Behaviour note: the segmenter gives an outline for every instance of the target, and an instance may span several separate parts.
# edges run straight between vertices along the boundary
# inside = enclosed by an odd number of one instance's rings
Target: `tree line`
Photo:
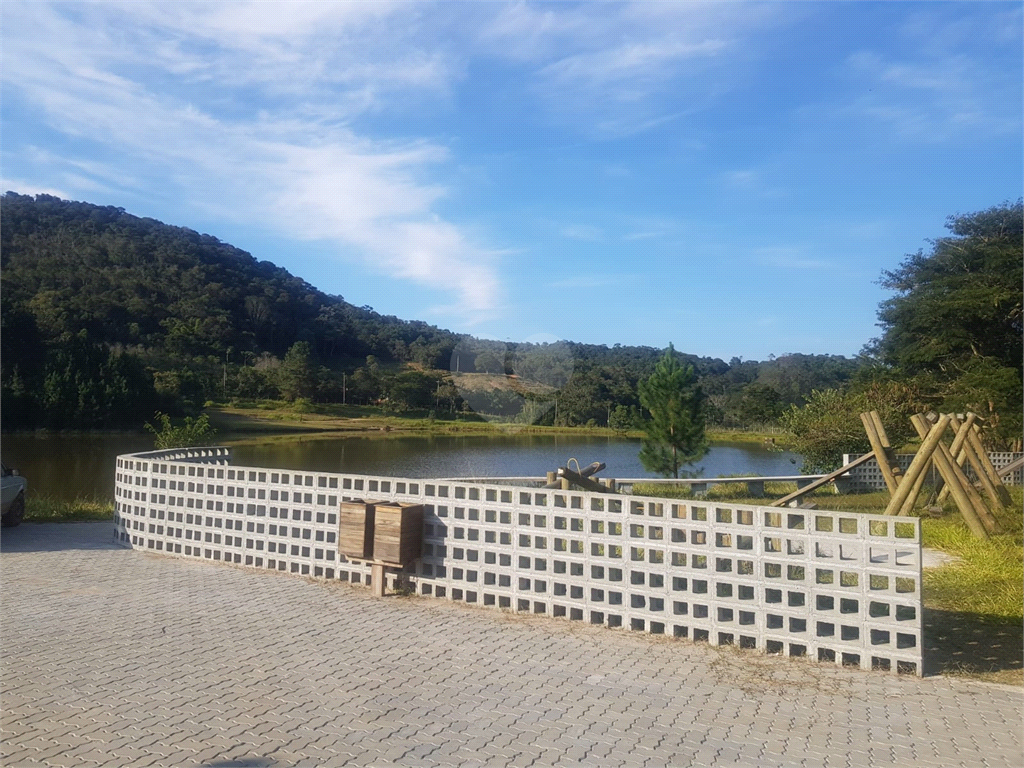
[[[637,384],[653,371],[663,351],[649,347],[563,344],[572,375],[558,386],[557,408],[532,408],[510,387],[487,387],[473,393],[471,406],[453,380],[451,370],[527,379],[550,364],[548,345],[476,340],[424,323],[384,315],[324,293],[282,269],[208,235],[127,214],[123,209],[7,192],[0,206],[0,266],[2,273],[0,380],[4,429],[140,427],[155,412],[196,415],[207,401],[278,399],[377,406],[389,412],[418,411],[454,415],[480,410],[489,415],[525,419],[536,410],[542,423],[633,428],[642,420]],[[789,355],[763,362],[719,359],[681,354],[707,390],[709,420],[728,425],[775,422],[788,405],[802,402],[814,388],[841,384],[857,369],[857,361],[835,356]]]
[[[207,235],[130,215],[122,209],[7,192],[0,202],[0,392],[3,429],[138,428],[156,412],[197,416],[206,402],[280,400],[370,405],[389,413],[414,412],[442,417],[478,415],[543,424],[609,426],[616,429],[652,429],[652,410],[643,402],[642,386],[664,362],[664,350],[644,346],[504,343],[464,336],[424,323],[384,315],[320,291],[281,268]],[[880,334],[856,358],[793,353],[762,361],[728,360],[670,352],[682,368],[693,368],[691,387],[700,389],[700,416],[707,425],[786,427],[813,470],[836,463],[836,449],[858,451],[859,408],[889,409],[887,425],[899,438],[907,409],[973,410],[983,416],[989,442],[1010,448],[1021,435],[1021,202],[949,218],[949,232],[880,277],[893,296],[879,307]]]

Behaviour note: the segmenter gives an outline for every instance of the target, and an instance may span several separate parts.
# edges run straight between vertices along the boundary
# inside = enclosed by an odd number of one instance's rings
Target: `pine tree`
[[[664,476],[678,478],[679,469],[698,460],[706,454],[708,446],[705,436],[705,395],[696,382],[696,376],[692,365],[683,366],[675,356],[674,347],[670,344],[651,376],[638,384],[640,400],[651,416],[645,425],[646,437],[643,441],[639,457],[645,468]]]

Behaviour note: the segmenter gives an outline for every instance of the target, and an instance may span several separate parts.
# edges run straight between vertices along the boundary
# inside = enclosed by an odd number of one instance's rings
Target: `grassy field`
[[[211,422],[226,443],[233,444],[258,438],[276,437],[282,439],[320,434],[331,437],[373,433],[444,435],[533,434],[573,434],[603,436],[622,436],[621,432],[601,427],[559,427],[490,422],[472,414],[457,418],[427,418],[424,414],[383,415],[379,409],[362,406],[326,405],[301,406],[297,409],[284,404],[269,403],[215,406],[206,409]],[[642,433],[626,433],[632,437],[640,437]]]
[[[572,434],[642,438],[642,431],[623,432],[604,427],[567,427],[539,426],[489,421],[474,414],[458,415],[444,414],[432,419],[422,412],[396,415],[385,415],[377,407],[333,404],[288,403],[281,401],[260,401],[248,403],[214,405],[206,409],[212,425],[230,442],[248,440],[257,435],[285,437],[290,435],[307,437],[312,434],[323,433],[335,437],[350,434],[381,433],[446,435],[523,433],[548,434]],[[742,442],[764,444],[772,440],[779,442],[781,434],[735,429],[708,429],[707,436],[711,442],[729,443]]]

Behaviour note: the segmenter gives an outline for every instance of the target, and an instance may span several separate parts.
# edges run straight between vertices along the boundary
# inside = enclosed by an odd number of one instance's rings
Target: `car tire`
[[[22,521],[25,511],[25,497],[23,491],[11,502],[7,512],[0,519],[0,524],[6,528],[10,528],[18,526]]]

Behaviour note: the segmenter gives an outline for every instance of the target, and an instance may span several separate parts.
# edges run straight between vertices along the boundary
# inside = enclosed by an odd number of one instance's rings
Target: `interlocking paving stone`
[[[1013,766],[1022,765],[1022,690],[951,678],[900,677],[730,651],[640,634],[484,610],[427,598],[372,598],[364,588],[205,562],[187,561],[108,546],[114,529],[108,524],[23,525],[3,532],[0,548],[2,656],[0,731],[2,765],[227,765],[273,768],[286,765],[713,765],[824,765]]]

